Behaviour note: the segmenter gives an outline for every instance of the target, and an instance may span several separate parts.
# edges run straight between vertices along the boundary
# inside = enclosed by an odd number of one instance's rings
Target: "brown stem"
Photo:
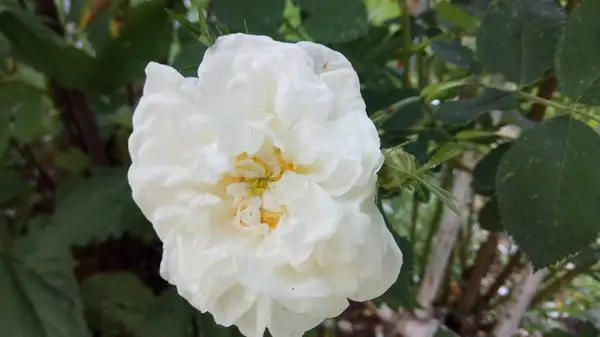
[[[554,75],[550,75],[540,83],[538,92],[537,96],[544,99],[549,100],[551,99],[553,94],[557,87],[557,79]],[[544,118],[547,105],[539,103],[533,103],[527,116],[530,120],[538,122],[542,121]]]
[[[89,154],[92,164],[99,166],[108,166],[108,161],[96,123],[88,102],[84,94],[76,90],[69,90],[60,86],[56,81],[50,78],[49,86],[54,102],[61,112],[61,117],[66,130],[72,143],[77,145]],[[53,0],[37,0],[37,14],[43,18],[46,25],[60,36],[64,36],[65,31],[60,21],[57,8]]]
[[[513,272],[519,268],[522,264],[522,252],[518,249],[511,257],[506,266],[498,276],[482,298],[481,301],[483,308],[490,308],[490,302],[497,293],[500,288],[507,280]]]
[[[469,313],[473,307],[480,293],[481,283],[482,279],[486,276],[497,251],[498,237],[498,233],[490,233],[486,241],[480,247],[475,263],[475,268],[469,280],[464,294],[459,301],[458,308],[461,313]]]

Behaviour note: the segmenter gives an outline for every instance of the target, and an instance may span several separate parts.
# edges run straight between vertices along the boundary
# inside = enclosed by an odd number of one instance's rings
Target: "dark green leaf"
[[[505,153],[510,149],[511,143],[506,143],[500,145],[492,150],[477,163],[473,171],[473,179],[471,185],[475,193],[485,196],[491,196],[495,193],[496,185],[496,178],[498,167]]]
[[[99,52],[95,72],[95,80],[94,87],[101,90],[111,90],[144,77],[144,69],[149,61],[166,62],[168,55],[172,33],[172,23],[165,10],[168,0],[151,0],[140,4],[130,12],[124,29],[116,39],[110,41],[103,50]]]
[[[283,21],[283,16],[285,4],[285,0],[255,0],[251,1],[241,0],[219,0],[212,3],[213,7],[213,11],[219,21],[224,23],[231,32],[254,33],[252,34],[276,35]]]
[[[49,105],[46,105],[46,98],[44,92],[39,89],[21,81],[13,81],[4,85],[0,85],[0,113],[5,114],[13,120],[13,124],[12,133],[14,137],[23,142],[28,142],[37,136],[41,135],[44,130],[45,112],[49,110]]]
[[[369,29],[369,25],[366,8],[362,0],[330,0],[326,1],[318,0],[296,0],[297,5],[303,10],[310,13],[310,17],[302,24],[309,35],[318,42],[325,43],[336,43],[348,41],[358,38],[367,34]]]
[[[521,85],[529,84],[541,78],[553,65],[555,52],[559,37],[566,18],[565,10],[560,5],[558,1],[552,0],[507,0],[498,2],[497,7],[491,10],[485,17],[478,31],[477,40],[477,50],[478,58],[490,71],[504,74],[508,80]]]
[[[496,181],[500,213],[506,229],[516,242],[529,256],[535,267],[540,268],[551,264],[579,251],[596,239],[600,230],[600,209],[598,205],[600,201],[600,136],[585,124],[567,115],[563,115],[549,120],[524,132],[520,138],[516,140],[502,159],[498,169]]]
[[[438,166],[441,164],[458,156],[464,151],[464,147],[456,143],[447,143],[437,149],[429,161],[422,169],[428,170]]]
[[[600,331],[595,327],[593,323],[589,322],[585,322],[578,332],[578,337],[599,337],[600,335]]]
[[[145,286],[135,274],[128,272],[114,272],[97,274],[84,281],[81,286],[82,301],[85,307],[86,320],[92,329],[100,332],[102,336],[116,336],[133,331],[142,324],[145,313],[155,300],[151,290]]]
[[[210,313],[205,313],[200,316],[200,328],[202,332],[202,337],[235,337],[242,336],[239,332],[237,328],[233,327],[228,328],[217,324]]]
[[[487,201],[487,202],[481,210],[479,214],[478,221],[480,226],[484,229],[491,232],[500,232],[504,230],[503,225],[500,216],[498,208],[498,203],[495,197]]]
[[[136,333],[137,337],[186,337],[191,336],[192,328],[191,322],[196,311],[179,295],[174,287],[171,287],[157,298],[154,304],[149,307]],[[216,337],[219,335],[209,335]]]
[[[190,76],[197,77],[198,75],[197,69],[203,58],[205,52],[207,48],[202,44],[196,41],[192,41],[183,47],[177,55],[174,61],[172,66],[185,76]]]
[[[376,299],[376,302],[385,303],[391,308],[395,310],[401,307],[408,310],[414,310],[417,306],[415,291],[413,284],[413,255],[412,246],[408,239],[400,236],[390,227],[389,228],[393,235],[396,242],[403,254],[403,262],[401,270],[397,280],[383,295]]]
[[[58,201],[57,210],[51,221],[45,234],[47,244],[61,245],[69,247],[73,245],[84,245],[93,240],[101,241],[112,235],[118,236],[129,230],[141,230],[149,225],[132,199],[126,176],[126,171],[122,169],[114,169],[96,172],[92,178],[77,181],[59,191],[61,196]]]
[[[600,12],[600,1],[586,0],[570,14],[558,51],[557,73],[561,92],[573,100],[582,103],[596,106],[600,105],[600,55],[596,47],[600,38],[600,20],[597,19]]]
[[[475,59],[474,52],[461,44],[460,40],[431,40],[431,48],[434,54],[441,58],[444,62],[451,63],[461,68],[472,69],[475,64]]]
[[[78,286],[73,273],[74,262],[65,249],[48,249],[44,246],[39,246],[35,236],[30,236],[20,239],[9,249],[0,248],[0,309],[2,313],[0,317],[0,324],[3,336],[84,337],[89,336],[83,316],[78,290]]]
[[[41,21],[34,17],[29,13],[5,10],[0,13],[0,32],[4,34],[11,43],[12,52],[15,57],[47,75],[67,87],[74,88],[86,87],[89,81],[93,59],[83,51],[67,44],[65,40],[43,25]]]
[[[481,115],[488,112],[497,110],[502,111],[510,110],[514,108],[516,102],[512,93],[494,89],[486,89],[482,97],[471,99],[447,102],[440,104],[437,114],[440,120],[448,123],[457,124],[463,124],[475,120]]]
[[[379,89],[379,88],[368,87],[360,91],[361,92],[367,106],[367,110],[369,114],[382,110],[406,98],[419,96],[419,93],[413,89],[399,89],[395,87],[388,87]]]
[[[435,8],[439,16],[447,20],[457,27],[464,29],[469,29],[475,27],[477,24],[477,20],[473,17],[466,13],[460,8],[455,6],[448,1],[442,1],[437,4]]]
[[[588,264],[593,262],[600,261],[600,245],[592,245],[585,248],[580,252],[568,260],[576,266],[588,265]]]
[[[556,330],[553,330],[544,334],[544,337],[576,337],[575,335],[565,331],[554,329]]]
[[[26,192],[31,188],[29,183],[20,175],[13,171],[4,170],[0,170],[0,203],[4,203],[8,201],[12,198],[16,196],[20,195]]]

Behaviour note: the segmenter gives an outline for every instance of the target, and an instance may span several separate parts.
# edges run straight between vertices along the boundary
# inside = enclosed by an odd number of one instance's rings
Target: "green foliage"
[[[480,226],[484,229],[491,232],[502,232],[504,229],[498,208],[498,203],[497,198],[494,197],[486,202],[486,203],[479,213],[478,221]]]
[[[252,33],[253,34],[276,35],[283,21],[283,16],[285,4],[285,0],[256,0],[252,1],[238,0],[223,0],[213,2],[213,7],[214,13],[221,22],[232,32]]]
[[[12,53],[19,59],[51,77],[66,87],[75,88],[87,87],[89,78],[91,74],[92,58],[84,52],[74,47],[45,27],[41,21],[37,20],[28,13],[16,10],[5,10],[0,12],[0,33],[4,34],[11,44]]]
[[[145,219],[131,198],[129,187],[126,178],[126,171],[122,169],[100,170],[90,179],[77,179],[65,184],[63,188],[59,193],[58,208],[48,225],[48,229],[44,234],[43,241],[49,245],[58,245],[62,246],[83,245],[93,241],[101,241],[111,236],[118,236],[128,231],[143,232],[151,226]]]
[[[448,1],[444,0],[439,2],[436,6],[436,10],[439,16],[451,22],[455,26],[464,29],[470,29],[476,26],[478,22],[475,18],[471,16],[466,13],[460,8],[455,6]]]
[[[301,9],[309,13],[310,15],[303,25],[307,33],[314,39],[323,43],[336,43],[349,41],[358,38],[367,34],[369,27],[365,5],[361,0],[333,0],[329,1],[313,0],[297,0],[296,2]]]
[[[152,0],[143,3],[134,8],[129,14],[127,24],[118,37],[107,43],[106,47],[99,52],[95,65],[93,81],[90,85],[101,90],[109,90],[143,78],[145,66],[150,61],[166,62],[168,57],[170,42],[172,35],[172,24],[165,10],[169,0]],[[142,36],[147,36],[152,38],[139,38]]]
[[[597,220],[600,216],[597,204],[600,199],[600,136],[583,123],[569,116],[559,116],[524,132],[503,157],[499,166],[496,179],[499,207],[503,222],[508,232],[528,255],[535,266],[540,268],[558,261],[570,254],[576,253],[597,237],[600,230]],[[576,223],[577,230],[572,229]]]
[[[471,121],[477,118],[483,114],[495,110],[504,111],[513,109],[515,105],[515,100],[513,95],[507,92],[494,89],[487,89],[481,97],[473,99],[448,102],[441,104],[437,112],[438,118],[442,121],[455,124],[463,124]]]
[[[154,300],[153,304],[147,307],[141,323],[136,330],[136,335],[140,337],[161,337],[165,336],[176,337],[188,337],[192,331],[192,322],[195,312],[193,308],[182,298],[180,297],[175,288],[171,287]],[[209,334],[206,336],[219,336]]]
[[[84,281],[81,286],[81,296],[86,309],[86,320],[95,331],[99,331],[103,337],[117,336],[123,331],[133,331],[142,324],[145,313],[154,301],[154,297],[151,291],[139,279],[136,275],[126,272],[97,274]]]
[[[78,293],[78,287],[72,271],[74,263],[73,259],[67,254],[65,249],[53,249],[55,247],[39,246],[34,237],[30,236],[21,239],[13,243],[12,247],[0,247],[0,307],[3,313],[0,317],[0,324],[4,335],[9,336],[42,336],[47,337],[90,336],[87,330]]]
[[[492,71],[504,74],[508,80],[523,85],[529,84],[541,78],[553,66],[554,54],[565,18],[565,10],[554,0],[510,0],[498,2],[497,7],[493,9],[485,16],[477,35],[478,57],[485,67]]]
[[[496,178],[498,167],[505,153],[510,149],[511,143],[506,143],[500,145],[492,150],[478,162],[473,171],[472,189],[478,194],[485,196],[491,196],[495,194],[496,188]]]
[[[571,99],[580,103],[598,106],[600,102],[600,61],[597,51],[594,47],[600,36],[600,24],[596,15],[600,10],[600,2],[591,0],[586,0],[577,8],[571,14],[566,26],[563,37],[560,43],[557,58],[557,70],[561,91]]]

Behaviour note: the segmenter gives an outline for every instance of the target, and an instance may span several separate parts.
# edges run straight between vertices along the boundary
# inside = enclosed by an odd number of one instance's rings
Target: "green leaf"
[[[563,115],[549,120],[524,132],[520,138],[516,140],[502,159],[498,169],[496,181],[500,213],[506,229],[516,242],[529,256],[535,267],[540,268],[551,264],[579,251],[596,239],[600,230],[600,209],[598,205],[600,198],[600,136],[585,124],[567,115]]]
[[[196,311],[179,295],[174,287],[170,287],[167,291],[163,292],[156,300],[154,304],[148,308],[140,325],[136,331],[136,335],[140,337],[187,337],[191,335],[192,329],[191,323]]]
[[[461,68],[468,69],[474,68],[476,62],[474,52],[470,49],[462,45],[461,41],[457,39],[452,40],[431,40],[431,48],[434,54],[441,58],[445,62],[453,64]]]
[[[111,90],[144,77],[144,70],[149,61],[166,62],[169,52],[173,26],[165,9],[169,0],[151,0],[134,7],[129,14],[125,27],[117,38],[107,43],[106,47],[98,53],[98,57],[94,71],[95,79],[94,88],[101,90]]]
[[[67,246],[78,245],[82,246],[92,241],[101,241],[112,235],[118,236],[127,231],[140,230],[150,226],[132,199],[126,176],[126,169],[112,169],[110,170],[96,172],[92,178],[78,180],[66,185],[59,192],[59,198],[56,212],[48,226],[48,230],[44,233],[46,242],[50,244]]]
[[[395,310],[401,307],[407,310],[413,311],[418,306],[416,298],[415,289],[413,281],[413,253],[411,244],[406,237],[402,237],[397,234],[394,229],[388,226],[393,236],[403,255],[403,261],[399,276],[396,281],[383,295],[376,299],[376,303],[384,303],[394,310]]]
[[[285,4],[285,0],[255,0],[251,1],[241,0],[220,0],[212,2],[214,15],[228,27],[231,32],[238,32],[269,35],[271,36],[276,35],[283,21],[283,16]]]
[[[578,337],[599,337],[600,335],[600,331],[596,328],[594,324],[590,322],[585,322],[579,329],[578,333]]]
[[[455,6],[448,1],[441,1],[436,5],[435,9],[439,16],[449,21],[454,25],[460,28],[464,29],[468,29],[472,28],[476,26],[478,22],[475,18],[466,13],[461,9]]]
[[[121,335],[132,331],[142,324],[144,316],[147,310],[154,302],[154,296],[151,290],[142,283],[138,276],[130,272],[99,273],[84,281],[81,286],[81,292],[87,321],[92,329],[99,332],[105,337]]]
[[[436,150],[436,151],[427,164],[423,165],[422,170],[429,170],[440,165],[441,164],[447,161],[455,158],[459,156],[464,151],[464,147],[462,145],[455,143],[448,143]]]
[[[72,271],[75,263],[65,249],[48,249],[44,246],[39,246],[35,236],[29,236],[17,240],[10,249],[0,248],[0,309],[2,313],[0,317],[0,324],[3,336],[85,337],[89,335],[83,316],[78,290],[78,286]]]
[[[499,2],[484,18],[477,35],[477,50],[478,58],[488,70],[504,74],[508,80],[521,85],[529,84],[541,78],[553,65],[555,52],[559,37],[566,18],[565,10],[561,7],[559,2],[554,0],[505,0]]]
[[[228,328],[217,324],[214,320],[211,314],[209,312],[200,315],[200,326],[202,334],[202,337],[242,337],[242,336],[238,329],[232,326]]]
[[[510,149],[511,143],[504,143],[493,149],[477,163],[473,171],[473,178],[471,186],[476,194],[487,196],[491,196],[495,194],[496,186],[496,178],[498,167],[505,153]]]
[[[600,2],[592,0],[586,0],[571,13],[558,48],[557,63],[557,75],[561,92],[573,100],[580,103],[598,106],[600,102],[600,55],[596,46],[600,38],[600,22],[597,17],[600,12]]]
[[[204,54],[207,49],[204,45],[196,41],[192,41],[184,46],[182,48],[176,56],[172,66],[185,76],[191,76],[198,77],[198,68],[203,59]]]
[[[576,266],[580,266],[588,264],[600,260],[600,245],[592,245],[585,248],[580,252],[568,260]]]
[[[0,12],[0,30],[11,43],[11,49],[14,56],[69,88],[82,88],[88,85],[93,59],[83,51],[67,44],[65,40],[42,24],[42,21],[26,12],[5,10]]]
[[[18,81],[12,81],[0,86],[0,113],[5,114],[13,120],[13,124],[12,133],[14,137],[22,142],[29,142],[37,136],[42,135],[45,130],[45,114],[43,114],[51,108],[47,104],[45,93],[37,88],[24,82]]]
[[[56,166],[63,168],[73,173],[82,173],[86,169],[90,167],[90,160],[86,153],[75,147],[70,147],[69,149],[61,153],[55,158],[54,162]]]
[[[322,43],[338,43],[353,40],[367,34],[369,30],[369,25],[366,8],[362,0],[330,0],[326,1],[318,0],[296,0],[297,5],[303,10],[311,14],[303,23],[303,25],[307,33],[315,40]]]
[[[0,203],[4,203],[8,201],[14,197],[21,195],[31,189],[31,187],[27,180],[26,180],[19,174],[15,172],[2,169],[0,172]]]
[[[497,110],[502,111],[513,109],[516,102],[512,93],[495,89],[486,89],[482,97],[472,99],[446,102],[441,104],[437,112],[438,117],[441,121],[453,124],[465,124],[476,119],[483,114],[488,112]]]
[[[486,203],[479,213],[478,220],[480,227],[490,232],[502,232],[504,229],[498,208],[498,203],[496,197],[494,197],[486,202]]]

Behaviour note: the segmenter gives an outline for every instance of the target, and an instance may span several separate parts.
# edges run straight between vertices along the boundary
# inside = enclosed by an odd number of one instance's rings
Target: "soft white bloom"
[[[146,69],[147,78],[143,96],[133,116],[134,131],[128,143],[132,161],[128,176],[135,201],[153,225],[164,246],[161,274],[195,307],[214,316],[217,323],[227,326],[235,324],[245,336],[259,337],[267,327],[274,337],[300,336],[326,318],[338,315],[348,306],[348,300],[363,301],[379,296],[396,281],[402,262],[402,255],[375,204],[376,174],[383,162],[377,130],[366,114],[356,72],[343,55],[321,45],[305,42],[295,44],[276,42],[268,37],[235,34],[222,37],[205,53],[196,78],[184,78],[173,68],[151,62]]]

